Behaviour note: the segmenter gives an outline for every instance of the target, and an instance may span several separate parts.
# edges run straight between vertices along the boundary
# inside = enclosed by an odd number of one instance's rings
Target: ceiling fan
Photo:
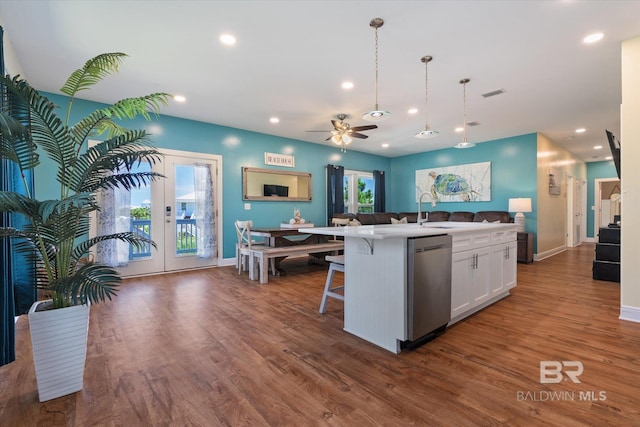
[[[330,120],[335,130],[327,131],[306,131],[309,132],[331,132],[331,135],[325,140],[330,140],[341,147],[342,152],[346,152],[346,145],[352,142],[352,138],[366,139],[369,136],[361,133],[361,131],[376,129],[378,125],[369,125],[352,127],[349,123],[344,122],[345,118],[351,117],[347,114],[341,113],[335,116],[337,120]]]

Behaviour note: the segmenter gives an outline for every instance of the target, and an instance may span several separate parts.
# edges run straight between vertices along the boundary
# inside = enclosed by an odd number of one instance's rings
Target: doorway
[[[567,247],[575,247],[580,245],[586,238],[586,186],[584,181],[578,177],[569,176],[567,184],[567,239],[566,243]]]
[[[605,227],[614,222],[615,215],[620,215],[621,209],[621,186],[619,178],[594,179],[594,202],[595,206],[594,219],[594,238],[597,239],[600,227]]]
[[[161,161],[153,165],[141,164],[136,167],[138,172],[156,172],[166,176],[146,186],[128,191],[121,191],[117,205],[114,226],[120,228],[114,231],[129,231],[153,240],[158,247],[149,246],[134,248],[124,242],[114,242],[116,249],[106,257],[99,252],[98,256],[103,262],[107,257],[109,265],[117,265],[116,270],[124,277],[162,273],[217,265],[218,255],[221,251],[221,220],[218,215],[222,204],[220,174],[221,156],[171,150],[160,150],[164,156]]]

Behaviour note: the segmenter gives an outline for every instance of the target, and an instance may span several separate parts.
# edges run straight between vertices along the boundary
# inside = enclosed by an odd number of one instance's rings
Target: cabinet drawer
[[[497,244],[506,242],[515,241],[516,239],[517,232],[515,231],[495,231],[491,233],[491,243],[493,244]]]
[[[475,249],[480,247],[487,246],[491,244],[491,233],[486,231],[476,233],[467,233],[453,234],[452,239],[452,252],[455,253]]]

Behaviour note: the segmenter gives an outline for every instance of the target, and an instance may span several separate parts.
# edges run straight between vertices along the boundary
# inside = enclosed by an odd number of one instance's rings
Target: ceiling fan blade
[[[352,127],[350,128],[354,131],[362,131],[366,130],[375,129],[377,128],[377,125],[366,125],[364,126],[360,126]]]
[[[333,132],[329,130],[306,130],[308,131],[304,131],[307,132]]]
[[[329,137],[324,140],[327,141],[332,140],[330,139],[334,136],[333,135]]]
[[[355,132],[351,133],[348,135],[354,138],[356,138],[365,139],[369,137],[367,135]]]
[[[331,121],[332,124],[336,130],[342,130],[345,128],[342,121],[332,120]]]

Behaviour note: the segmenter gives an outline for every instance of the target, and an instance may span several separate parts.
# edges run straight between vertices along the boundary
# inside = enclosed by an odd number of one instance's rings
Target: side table
[[[529,263],[533,262],[533,233],[527,232],[517,232],[517,262],[524,263]]]

